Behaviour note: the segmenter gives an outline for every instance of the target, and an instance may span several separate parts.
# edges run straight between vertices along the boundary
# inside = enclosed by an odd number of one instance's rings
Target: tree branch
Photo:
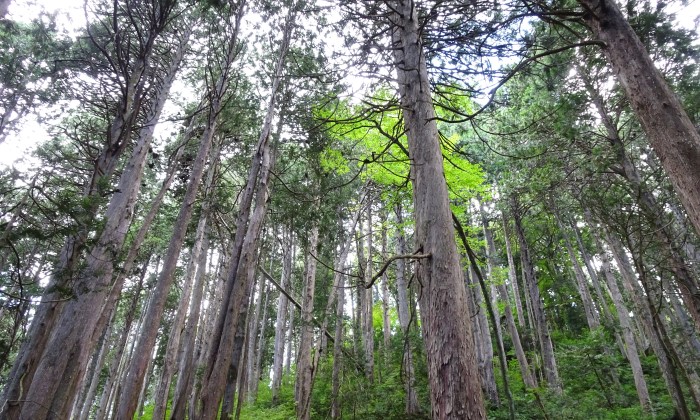
[[[412,253],[414,254],[409,254],[397,255],[392,257],[385,261],[381,268],[378,271],[370,280],[367,284],[364,285],[365,289],[371,288],[378,278],[381,277],[388,268],[391,263],[399,259],[418,259],[429,258],[432,256],[430,253],[424,254]]]

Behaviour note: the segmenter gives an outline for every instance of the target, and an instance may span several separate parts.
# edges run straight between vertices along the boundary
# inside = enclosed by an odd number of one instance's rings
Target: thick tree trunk
[[[105,325],[100,325],[100,331],[96,331],[101,317],[99,309],[108,295],[114,267],[132,219],[143,170],[153,134],[153,129],[159,118],[184,52],[186,40],[182,40],[180,48],[171,58],[170,65],[148,112],[146,124],[140,133],[131,156],[124,169],[117,188],[112,196],[105,213],[106,224],[86,258],[85,268],[72,286],[75,298],[58,306],[50,302],[48,312],[40,309],[37,314],[40,328],[47,328],[46,332],[36,331],[45,336],[33,344],[32,353],[39,354],[43,353],[38,363],[30,365],[23,375],[23,381],[28,381],[26,400],[34,402],[22,410],[22,415],[31,418],[41,418],[49,412],[66,418],[71,408],[78,380],[82,377],[88,361],[88,356]],[[130,98],[136,108],[126,107],[126,113],[117,118],[111,128],[111,141],[123,141],[120,148],[129,143],[126,137],[129,133],[142,98]],[[120,155],[112,147],[97,160],[96,174],[113,172]],[[75,251],[81,241],[69,239],[63,255],[70,256],[61,265],[67,268],[74,264],[77,257]],[[141,79],[141,73],[145,71],[148,63],[139,61],[140,65],[132,76]],[[94,176],[92,182],[88,187],[87,195],[94,195],[97,181]],[[134,81],[130,87],[137,91],[140,82]],[[74,319],[82,319],[82,323],[75,323]],[[47,337],[50,326],[52,338]],[[11,411],[15,407],[9,403],[8,407]],[[111,313],[102,318],[108,319]],[[11,393],[13,388],[6,387]]]
[[[537,334],[543,361],[543,365],[544,375],[549,387],[556,393],[561,393],[562,389],[555,358],[554,350],[544,309],[544,304],[541,298],[525,235],[522,224],[517,202],[512,198],[513,203],[512,207],[516,230],[516,234],[518,238],[520,249],[521,262],[523,269],[525,287],[527,288],[532,310],[533,319]]]
[[[302,297],[301,320],[301,337],[299,347],[299,356],[297,364],[296,391],[296,412],[298,420],[309,420],[311,412],[310,404],[315,362],[312,360],[314,339],[313,311],[315,288],[316,268],[317,264],[315,258],[309,254],[317,255],[319,231],[318,225],[314,225],[311,229],[307,253],[303,296]]]
[[[479,378],[468,312],[466,291],[454,234],[435,114],[433,107],[426,63],[421,38],[417,12],[413,0],[392,1],[391,30],[401,107],[407,132],[411,162],[411,177],[414,199],[416,251],[430,257],[418,259],[416,266],[416,278],[422,286],[420,302],[422,325],[428,362],[432,415],[433,419],[480,419],[486,416]]]
[[[274,350],[272,372],[272,384],[271,388],[272,396],[272,404],[275,405],[279,403],[279,394],[281,386],[286,333],[286,324],[288,316],[288,298],[281,292],[278,301],[277,316],[275,330]],[[288,290],[290,285],[292,270],[292,263],[294,252],[293,241],[293,237],[291,229],[285,229],[283,232],[283,259],[281,285],[283,289]]]
[[[696,233],[700,235],[700,174],[697,170],[700,166],[700,135],[687,115],[677,97],[671,90],[661,74],[655,67],[648,53],[614,1],[604,0],[578,0],[586,11],[584,18],[595,38],[605,43],[602,50],[612,65],[613,69],[646,133],[651,145],[659,159],[695,228]],[[693,297],[700,303],[700,293]]]

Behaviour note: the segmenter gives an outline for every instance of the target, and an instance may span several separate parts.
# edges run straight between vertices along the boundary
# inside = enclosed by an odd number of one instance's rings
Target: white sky
[[[42,8],[49,13],[56,13],[59,27],[66,30],[69,34],[77,28],[84,26],[85,20],[83,9],[84,0],[12,0],[9,10],[9,18],[20,21],[27,22],[38,16],[39,12]],[[16,136],[8,136],[7,140],[0,145],[0,165],[8,167],[24,156],[28,156],[30,152],[37,144],[48,137],[46,130],[32,118],[28,118],[21,133]],[[678,23],[685,28],[697,30],[697,23],[700,16],[700,0],[690,0],[686,6],[679,3],[673,4],[668,7],[669,12],[675,12]],[[32,164],[28,162],[18,167],[25,167]]]

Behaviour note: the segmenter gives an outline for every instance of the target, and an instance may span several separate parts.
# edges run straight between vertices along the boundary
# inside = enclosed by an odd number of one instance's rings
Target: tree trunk
[[[624,145],[616,127],[606,110],[602,99],[590,80],[585,73],[579,71],[589,95],[601,118],[607,134],[608,139],[615,153],[621,168],[615,171],[628,181],[633,190],[631,196],[640,206],[644,214],[654,228],[654,233],[670,264],[670,268],[674,274],[681,289],[684,302],[688,308],[698,330],[700,331],[700,288],[692,274],[692,271],[684,261],[679,248],[676,244],[670,226],[662,217],[665,211],[656,198],[644,183],[641,175],[634,164],[625,151]]]
[[[88,362],[88,356],[101,332],[95,330],[101,315],[95,308],[100,308],[108,295],[114,266],[132,219],[143,170],[153,134],[153,129],[159,118],[184,52],[186,40],[182,39],[179,50],[172,56],[169,68],[147,115],[146,125],[140,132],[132,154],[123,171],[117,188],[110,201],[105,214],[106,223],[94,246],[86,257],[85,268],[72,286],[75,298],[58,306],[50,302],[47,311],[39,310],[37,314],[39,326],[37,333],[45,335],[32,345],[32,351],[35,355],[43,353],[40,360],[33,359],[36,363],[26,367],[22,380],[29,384],[25,399],[34,403],[21,408],[23,417],[42,418],[49,412],[66,418],[72,404],[78,380],[82,377]],[[111,128],[111,140],[128,144],[127,136],[138,110],[138,106],[115,120]],[[96,172],[112,173],[120,155],[111,149],[97,160]],[[61,265],[66,268],[72,266],[78,256],[75,252],[81,240],[69,239],[62,256],[69,256]],[[140,79],[147,66],[146,62],[140,62],[140,67],[132,76]],[[94,195],[97,181],[93,176],[93,181],[87,188],[88,195]],[[139,82],[134,81],[132,87],[136,90]],[[82,319],[82,323],[75,323],[74,319]],[[8,403],[8,409],[13,410],[13,405]],[[7,390],[12,393],[12,387],[8,386]],[[141,99],[131,98],[138,103]],[[60,280],[53,286],[60,286]]]
[[[194,371],[193,367],[195,360],[195,344],[196,330],[200,322],[200,311],[205,283],[205,278],[207,255],[209,251],[209,227],[207,226],[203,238],[196,276],[186,323],[182,336],[182,341],[178,355],[179,365],[176,384],[172,404],[171,415],[171,419],[184,420],[185,418],[187,397],[191,394],[192,390]]]
[[[604,231],[606,240],[608,244],[619,269],[625,288],[635,304],[636,313],[641,319],[653,350],[656,355],[660,370],[666,384],[667,389],[677,413],[688,413],[687,407],[669,351],[659,334],[657,322],[654,321],[648,298],[644,299],[644,294],[621,242],[606,229]],[[690,418],[686,415],[680,418]]]
[[[341,405],[339,396],[341,381],[341,375],[343,359],[342,349],[343,343],[343,336],[345,289],[344,290],[345,280],[345,275],[339,275],[338,288],[336,289],[337,297],[336,323],[335,330],[333,348],[332,388],[331,401],[331,419],[337,419],[342,417]]]
[[[551,339],[544,309],[544,304],[541,297],[524,232],[522,225],[520,211],[516,199],[512,198],[512,202],[513,218],[515,222],[516,232],[520,247],[521,262],[523,269],[525,287],[527,287],[533,314],[533,319],[537,334],[543,361],[543,365],[544,375],[549,387],[557,394],[562,393],[562,386],[560,381],[554,353],[554,348]]]
[[[278,301],[277,316],[275,332],[274,350],[272,372],[272,384],[271,388],[272,396],[272,404],[276,406],[279,402],[279,394],[281,386],[286,333],[286,323],[288,316],[288,298],[281,292]],[[291,229],[287,229],[283,231],[283,261],[281,285],[285,290],[289,290],[292,271],[292,262],[294,253],[293,240],[293,235]]]
[[[385,366],[388,366],[390,351],[391,329],[389,314],[389,280],[385,270],[385,272],[382,276],[381,288],[383,317],[383,347]],[[387,213],[386,208],[383,208],[380,215],[381,219],[381,251],[382,261],[386,261],[387,257]]]
[[[552,200],[550,206],[558,225],[560,234],[564,242],[572,266],[576,283],[583,306],[585,315],[589,329],[593,330],[600,327],[600,320],[592,299],[588,285],[588,282],[573,247],[570,237]]]
[[[416,278],[422,286],[420,302],[422,323],[428,362],[428,371],[433,419],[480,419],[486,416],[468,315],[466,290],[455,239],[434,108],[433,108],[425,56],[422,45],[418,15],[413,1],[399,0],[392,2],[391,29],[401,107],[407,133],[411,163],[411,177],[414,199],[416,251],[429,257],[417,259]]]
[[[194,244],[190,252],[190,256],[183,282],[182,293],[180,297],[178,307],[171,325],[159,382],[154,397],[153,419],[164,419],[169,398],[171,381],[177,366],[178,356],[180,356],[181,338],[185,325],[185,320],[190,303],[192,291],[195,285],[197,264],[199,262],[205,235],[207,212],[204,208],[196,231]],[[215,165],[211,165],[209,171],[211,175],[215,170]],[[209,176],[208,181],[212,180],[214,176]]]
[[[521,295],[519,289],[514,259],[510,239],[508,225],[505,214],[502,214],[504,233],[504,241],[506,246],[506,250],[508,262],[508,279],[513,291],[513,298],[520,327],[525,329],[526,325],[522,306]]]
[[[224,301],[212,335],[212,345],[209,352],[211,362],[204,377],[200,397],[203,418],[214,418],[225,387],[227,367],[231,362],[231,351],[233,344],[234,327],[238,322],[238,314],[236,309],[246,297],[247,284],[254,271],[253,256],[265,213],[269,188],[268,181],[272,158],[269,138],[276,105],[276,98],[280,85],[286,56],[291,38],[295,11],[291,10],[286,19],[284,32],[272,84],[270,97],[265,118],[249,173],[245,191],[242,196],[236,226],[237,230],[231,253],[231,268],[228,274],[224,294]],[[249,224],[250,204],[257,185],[257,193],[255,210]]]
[[[615,2],[603,0],[578,0],[586,11],[584,18],[594,37],[605,43],[603,50],[612,67],[647,135],[651,145],[659,159],[695,228],[696,234],[700,234],[700,175],[697,170],[700,166],[700,135],[687,115],[677,97],[671,90],[661,74],[655,67],[648,53],[635,33],[623,16]],[[695,295],[696,303],[700,303],[700,294]]]
[[[416,323],[409,309],[409,289],[406,280],[406,265],[404,259],[398,259],[396,263],[397,308],[399,321],[403,335],[404,342],[403,349],[403,359],[402,366],[404,370],[404,379],[406,395],[406,414],[410,416],[418,415],[420,410],[416,388],[416,384],[415,371],[413,359],[413,349],[409,338],[410,326],[411,322]],[[397,255],[405,255],[407,251],[405,236],[403,228],[403,210],[399,202],[395,208],[395,213],[398,227],[397,234]]]
[[[316,269],[317,264],[315,258],[309,254],[318,255],[318,245],[319,229],[317,225],[313,225],[310,233],[305,274],[304,289],[302,300],[301,319],[301,337],[299,347],[299,358],[297,363],[296,392],[296,400],[297,404],[296,409],[297,419],[302,420],[307,420],[310,418],[311,410],[310,404],[311,400],[312,382],[314,371],[314,360],[312,360],[314,335],[313,315]]]
[[[603,250],[602,243],[599,237],[593,231],[599,251],[599,257],[602,262],[601,270],[605,278],[613,302],[615,306],[625,346],[625,354],[630,364],[640,405],[645,412],[650,412],[651,408],[651,402],[642,367],[629,315],[629,311],[625,304],[616,280],[613,274],[608,254]],[[587,217],[587,222],[592,225],[590,217]]]
[[[365,364],[365,375],[371,384],[374,380],[374,337],[373,314],[374,301],[372,288],[366,288],[362,287],[361,293],[364,293],[363,300],[363,309],[362,324]],[[364,278],[367,283],[372,278],[373,268],[373,251],[372,238],[373,234],[372,223],[372,212],[371,208],[372,202],[369,198],[366,209],[367,223],[367,255]]]

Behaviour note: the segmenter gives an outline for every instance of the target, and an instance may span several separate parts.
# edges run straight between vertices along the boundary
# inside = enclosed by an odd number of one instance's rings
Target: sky
[[[84,0],[12,0],[8,17],[15,20],[26,22],[37,16],[42,9],[50,13],[56,13],[57,21],[60,28],[64,28],[70,34],[75,33],[76,29],[85,25],[85,15],[83,9]],[[24,163],[15,163],[21,158],[29,155],[32,149],[40,142],[48,137],[46,130],[34,119],[30,117],[25,123],[21,132],[15,136],[8,136],[7,140],[0,145],[0,166],[9,166],[16,164],[19,169],[32,165],[31,160]],[[684,5],[680,3],[670,5],[668,11],[676,13],[676,18],[679,24],[684,27],[697,30],[698,23],[700,16],[700,0],[690,0]]]

